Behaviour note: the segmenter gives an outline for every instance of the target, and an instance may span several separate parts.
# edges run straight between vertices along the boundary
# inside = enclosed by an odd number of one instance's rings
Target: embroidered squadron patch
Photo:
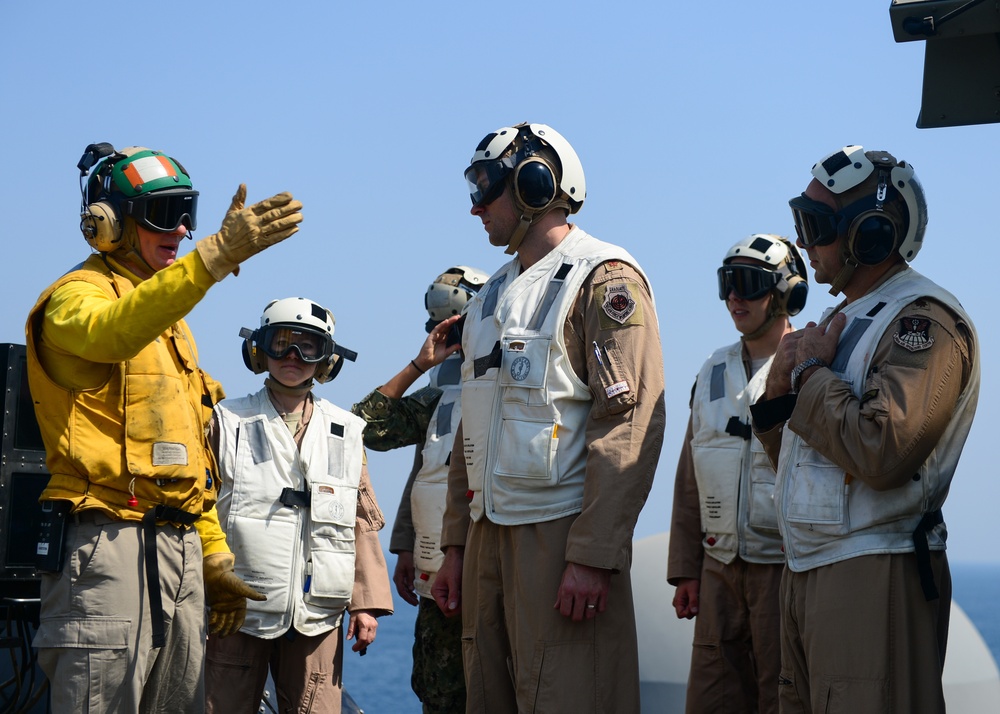
[[[602,308],[606,315],[620,324],[624,324],[633,314],[636,309],[636,303],[627,284],[609,285],[605,293]]]
[[[911,352],[916,352],[929,349],[934,343],[934,338],[929,336],[930,320],[920,317],[911,316],[900,319],[900,327],[897,333],[893,335],[893,339],[896,344]]]
[[[522,381],[526,379],[530,371],[530,362],[528,358],[524,356],[519,356],[512,361],[510,369],[511,377],[516,381]]]

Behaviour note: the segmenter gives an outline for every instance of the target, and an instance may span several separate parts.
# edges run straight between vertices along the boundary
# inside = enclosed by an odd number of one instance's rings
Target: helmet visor
[[[173,232],[183,224],[189,231],[195,230],[198,196],[198,191],[186,191],[175,193],[156,193],[146,194],[126,201],[124,213],[134,218],[136,222],[148,229],[159,232]]]
[[[305,363],[317,363],[329,358],[333,352],[333,341],[329,338],[316,333],[289,326],[278,325],[261,328],[260,334],[259,345],[266,355],[274,359],[283,359],[294,349],[299,358]]]
[[[720,267],[717,272],[719,289],[719,299],[727,300],[731,292],[735,292],[738,297],[745,300],[756,300],[761,298],[777,286],[780,277],[777,273],[762,267],[743,264],[731,264]]]
[[[797,236],[802,247],[808,249],[815,246],[820,246],[832,244],[838,238],[838,225],[842,216],[826,204],[812,199],[803,194],[798,197],[793,198],[789,202],[793,215]]]
[[[492,161],[478,161],[466,169],[465,176],[469,187],[473,208],[488,205],[498,198],[502,192],[505,184],[505,179],[512,169],[512,160],[508,158]]]

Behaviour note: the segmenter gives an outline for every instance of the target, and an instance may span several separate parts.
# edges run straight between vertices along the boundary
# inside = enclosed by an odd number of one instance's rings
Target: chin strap
[[[850,280],[859,264],[852,258],[848,257],[840,271],[832,282],[829,290],[830,294],[835,296],[839,294]]]
[[[772,310],[761,326],[749,334],[743,335],[743,340],[748,341],[753,341],[763,336],[771,327],[778,318],[781,313]]]
[[[506,254],[511,255],[515,254],[518,249],[533,220],[522,214],[520,223],[513,233],[505,250]]]
[[[311,391],[313,387],[313,380],[311,377],[301,384],[294,387],[286,386],[270,376],[265,378],[265,386],[273,392],[293,396],[301,396]]]

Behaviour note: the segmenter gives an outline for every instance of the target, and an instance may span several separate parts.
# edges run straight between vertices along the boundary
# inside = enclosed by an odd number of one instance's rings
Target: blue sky
[[[5,154],[0,187],[7,206],[0,342],[23,342],[23,320],[42,288],[88,254],[77,225],[80,199],[76,163],[87,144],[100,141],[162,149],[184,163],[201,193],[198,237],[215,231],[238,183],[247,183],[251,201],[288,189],[306,206],[300,234],[246,263],[240,275],[215,286],[189,317],[204,365],[235,397],[257,389],[261,380],[241,364],[239,327],[256,325],[263,306],[273,298],[304,295],[332,308],[337,318],[337,340],[361,355],[318,393],[346,407],[389,378],[414,354],[424,334],[423,290],[439,272],[457,263],[494,271],[504,259],[472,216],[462,172],[480,138],[497,127],[527,120],[551,124],[573,144],[586,170],[589,198],[576,220],[588,233],[626,247],[643,265],[656,290],[667,376],[667,434],[655,485],[636,530],[639,537],[668,528],[674,469],[687,418],[690,387],[703,359],[737,335],[716,293],[715,270],[729,244],[752,232],[794,233],[786,200],[805,188],[813,162],[848,143],[889,151],[913,164],[928,196],[930,222],[916,268],[955,292],[977,322],[983,355],[983,384],[978,415],[944,510],[953,560],[1000,562],[993,525],[1000,486],[989,434],[997,419],[997,337],[990,317],[997,231],[997,155],[1000,126],[917,129],[924,44],[893,42],[888,1],[661,3],[544,3],[535,5],[451,3],[216,2],[128,3],[113,0],[99,4],[5,3],[1,6],[0,85]],[[390,525],[413,453],[370,454],[370,470]],[[814,286],[798,327],[835,302],[822,286]]]

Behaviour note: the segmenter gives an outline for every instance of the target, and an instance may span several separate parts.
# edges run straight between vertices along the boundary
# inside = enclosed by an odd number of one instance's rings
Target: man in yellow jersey
[[[242,261],[297,232],[301,205],[286,192],[245,208],[246,186],[240,186],[218,232],[199,240],[191,253],[178,258],[180,240],[195,229],[198,196],[184,167],[165,154],[136,146],[117,151],[109,144],[90,144],[79,162],[83,197],[81,229],[94,253],[43,291],[26,324],[29,382],[46,450],[50,479],[40,499],[47,519],[66,528],[38,546],[42,574],[40,625],[34,641],[42,668],[51,682],[52,711],[155,711],[200,712],[204,710],[205,604],[211,608],[210,627],[224,635],[240,628],[248,597],[261,598],[233,574],[233,560],[215,517],[215,468],[205,435],[212,407],[223,395],[221,387],[199,368],[195,342],[183,318],[216,282],[237,271]]]

